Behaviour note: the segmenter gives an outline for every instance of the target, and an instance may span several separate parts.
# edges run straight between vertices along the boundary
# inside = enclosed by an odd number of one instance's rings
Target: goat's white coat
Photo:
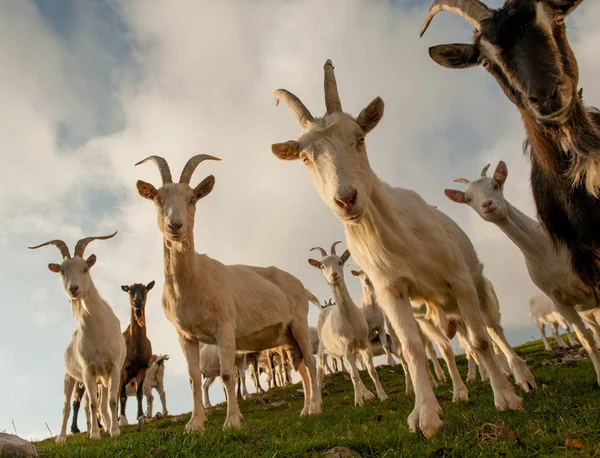
[[[545,325],[551,325],[553,335],[559,347],[567,348],[568,346],[560,336],[558,329],[559,324],[565,329],[571,345],[575,345],[571,335],[569,325],[558,311],[552,299],[543,293],[532,297],[529,302],[530,316],[535,320],[540,332],[542,341],[546,350],[551,351],[552,349],[547,339],[545,332]]]

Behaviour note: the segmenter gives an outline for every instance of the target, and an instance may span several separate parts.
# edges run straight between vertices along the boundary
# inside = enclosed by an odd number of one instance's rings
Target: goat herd
[[[283,100],[297,117],[302,131],[299,139],[271,145],[273,154],[283,160],[303,160],[320,196],[343,225],[349,250],[338,256],[335,241],[329,253],[318,247],[322,259],[308,259],[311,265],[321,270],[336,300],[324,306],[294,276],[275,267],[227,265],[195,251],[193,230],[197,202],[211,192],[216,181],[212,174],[191,188],[192,174],[201,162],[218,158],[202,154],[190,158],[176,183],[164,158],[153,155],[137,163],[153,162],[161,173],[162,185],[158,188],[147,182],[137,181],[138,194],[154,203],[164,247],[164,279],[162,304],[165,315],[175,327],[188,368],[194,409],[185,431],[203,430],[207,422],[201,386],[203,374],[209,384],[220,375],[228,398],[225,426],[236,427],[243,420],[235,392],[236,373],[241,381],[249,362],[259,392],[258,368],[262,360],[271,377],[289,380],[288,363],[301,375],[305,402],[300,415],[318,414],[322,411],[321,384],[327,356],[347,362],[357,407],[374,397],[360,379],[357,363],[368,371],[380,400],[388,398],[373,366],[373,355],[385,354],[390,365],[395,355],[404,367],[407,394],[414,395],[416,405],[408,418],[409,430],[431,437],[443,427],[443,413],[432,389],[436,382],[429,369],[426,350],[431,354],[438,380],[445,379],[430,342],[438,344],[453,382],[454,402],[467,401],[470,395],[457,369],[449,339],[456,335],[468,354],[470,381],[478,365],[482,377],[490,382],[497,410],[520,409],[523,404],[508,376],[526,393],[537,386],[526,364],[508,344],[501,325],[498,299],[468,236],[454,221],[411,190],[392,187],[380,180],[369,165],[364,139],[383,117],[384,102],[378,96],[355,118],[343,112],[331,60],[324,65],[325,116],[316,118],[294,94],[282,88],[275,92],[275,104]],[[578,64],[567,40],[565,19],[583,0],[507,0],[502,8],[492,10],[478,0],[436,0],[429,10],[421,36],[439,11],[458,13],[475,28],[473,43],[439,45],[429,49],[430,58],[442,66],[456,69],[481,65],[495,78],[522,115],[527,135],[526,149],[531,159],[531,182],[540,223],[526,216],[503,198],[509,168],[501,161],[489,177],[487,165],[475,180],[457,179],[465,189],[444,191],[452,201],[469,205],[485,220],[497,225],[522,250],[531,279],[546,295],[531,299],[531,313],[542,326],[567,320],[592,360],[600,384],[600,308],[600,236],[595,233],[600,224],[600,114],[585,106],[578,90]],[[111,437],[119,435],[119,423],[125,423],[124,411],[128,383],[134,382],[138,403],[138,417],[143,420],[142,395],[157,385],[166,415],[162,376],[164,356],[154,356],[145,331],[144,301],[155,282],[121,287],[131,296],[131,324],[123,335],[118,320],[94,286],[89,270],[97,262],[94,254],[84,259],[84,251],[89,242],[115,235],[84,238],[77,243],[73,258],[62,240],[46,242],[59,248],[63,262],[49,265],[50,270],[60,274],[78,326],[66,351],[65,401],[62,429],[56,441],[65,442],[72,393],[80,397],[85,387],[90,438],[100,438],[97,417]],[[364,295],[358,306],[352,299],[344,281],[344,266],[351,254],[357,267],[351,274],[361,279]],[[307,326],[309,300],[322,308],[316,330]],[[123,418],[117,416],[117,401],[120,396]],[[146,415],[152,416],[151,393]],[[273,372],[275,359],[280,370]]]

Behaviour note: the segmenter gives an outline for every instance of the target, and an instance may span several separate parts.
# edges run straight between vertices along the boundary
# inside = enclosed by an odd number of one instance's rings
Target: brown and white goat
[[[145,310],[148,292],[154,287],[156,282],[152,281],[146,285],[138,283],[130,285],[122,285],[121,289],[129,295],[131,312],[130,323],[123,335],[125,339],[127,350],[127,354],[123,369],[120,397],[121,415],[119,419],[120,425],[127,425],[126,408],[127,397],[126,388],[131,381],[135,381],[137,404],[137,418],[139,423],[145,418],[142,403],[144,378],[153,358],[151,341],[147,338]]]
[[[600,214],[600,113],[595,109],[585,107],[581,96],[577,94],[579,74],[577,61],[567,39],[566,17],[581,4],[583,0],[506,0],[502,8],[492,10],[478,0],[435,0],[421,30],[422,36],[435,14],[444,10],[456,13],[466,19],[476,30],[472,44],[447,44],[431,47],[428,52],[434,61],[447,68],[460,69],[481,65],[495,78],[505,94],[519,109],[527,135],[526,147],[531,159],[531,182],[535,202],[540,219],[555,245],[568,248],[572,269],[600,300]]]

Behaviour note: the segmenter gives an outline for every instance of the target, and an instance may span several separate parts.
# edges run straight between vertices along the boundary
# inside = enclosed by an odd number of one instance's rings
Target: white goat
[[[427,360],[409,300],[425,300],[434,306],[446,308],[446,313],[461,316],[468,329],[471,344],[488,370],[496,406],[500,410],[521,408],[522,400],[503,374],[493,354],[482,311],[490,300],[483,276],[483,268],[467,235],[447,216],[426,202],[415,192],[390,186],[380,180],[370,167],[365,146],[365,137],[382,120],[384,104],[381,98],[375,98],[355,119],[342,111],[332,64],[328,59],[325,65],[325,97],[327,113],[323,118],[315,118],[295,95],[283,89],[275,91],[275,101],[284,100],[294,112],[302,128],[301,139],[272,145],[272,152],[282,160],[302,160],[310,173],[318,193],[336,216],[344,225],[348,246],[355,260],[367,273],[373,282],[378,300],[400,341],[408,363],[415,390],[415,407],[407,420],[411,431],[421,430],[427,438],[434,435],[443,427],[442,411],[429,381]],[[532,376],[525,380],[517,380],[525,390],[536,385]]]
[[[200,367],[205,380],[203,387],[205,407],[208,408],[212,407],[209,396],[209,388],[221,372],[221,365],[219,357],[219,348],[215,345],[204,345],[200,351]],[[241,376],[245,374],[245,355],[237,353],[235,357],[235,364],[238,376],[242,381],[242,392],[243,399],[247,399],[249,395],[246,387],[245,378]],[[224,381],[221,379],[227,397],[228,395]]]
[[[220,376],[227,387],[227,414],[224,426],[239,426],[243,418],[235,394],[235,351],[245,352],[262,350],[286,344],[292,348],[294,368],[299,371],[303,384],[305,400],[301,415],[321,413],[321,399],[318,387],[315,361],[311,351],[307,320],[308,306],[308,295],[302,283],[292,275],[274,267],[267,268],[241,265],[225,265],[207,256],[195,253],[193,232],[196,203],[212,191],[215,181],[214,176],[210,175],[194,188],[190,188],[189,182],[198,164],[207,159],[218,160],[212,156],[201,154],[191,158],[182,171],[179,183],[173,183],[167,162],[162,157],[150,156],[137,164],[152,160],[158,167],[164,184],[158,189],[141,180],[136,183],[141,196],[155,203],[158,217],[158,226],[163,235],[165,280],[162,303],[165,314],[175,328],[187,363],[193,400],[192,416],[186,427],[187,432],[204,429],[206,418],[202,401],[201,374],[199,363],[200,343],[217,345],[219,352]]]
[[[566,330],[570,345],[577,345],[570,333],[570,327],[564,318],[558,311],[552,299],[543,293],[532,297],[529,302],[530,315],[535,321],[540,331],[542,341],[546,350],[551,351],[552,349],[547,339],[545,332],[545,325],[551,326],[553,335],[557,343],[560,347],[567,348],[569,347],[560,336],[558,326],[562,326]]]
[[[319,250],[322,256],[322,260],[308,259],[309,263],[314,267],[320,269],[332,291],[337,305],[327,308],[320,314],[318,327],[320,340],[319,353],[319,367],[320,383],[324,372],[324,363],[325,353],[339,357],[344,357],[350,366],[351,379],[354,387],[355,405],[362,406],[364,400],[374,399],[373,395],[362,382],[356,363],[356,358],[360,354],[369,374],[375,385],[379,399],[385,401],[388,397],[380,383],[377,372],[373,363],[373,356],[370,348],[369,327],[361,310],[356,306],[349,293],[345,284],[343,268],[351,253],[347,249],[340,257],[336,253],[335,247],[339,242],[334,242],[329,256],[323,248],[315,247],[310,250]]]
[[[147,401],[147,408],[146,417],[152,418],[153,412],[153,403],[154,397],[151,390],[155,388],[159,395],[162,406],[161,416],[168,416],[168,411],[166,403],[166,395],[164,389],[164,379],[165,361],[169,359],[169,355],[152,355],[150,366],[146,372],[143,385],[143,393]],[[131,396],[135,394],[135,381],[131,381],[126,387],[127,396]]]
[[[600,343],[600,334],[598,326],[598,305],[592,292],[584,286],[571,270],[567,251],[561,247],[555,247],[541,225],[518,210],[507,201],[503,194],[503,187],[509,174],[505,162],[500,161],[495,170],[493,177],[487,177],[488,164],[483,168],[480,178],[474,181],[461,178],[454,181],[466,184],[466,191],[445,189],[446,196],[455,202],[467,204],[486,221],[496,224],[517,246],[523,254],[528,272],[534,284],[553,300],[558,311],[572,326],[579,340],[588,352],[595,368],[598,382],[600,385],[600,353],[584,325],[578,311],[588,320],[596,337],[596,344]]]
[[[87,394],[90,418],[96,419],[98,411],[98,384],[100,384],[100,415],[104,426],[113,438],[120,434],[118,422],[117,403],[119,396],[121,373],[126,355],[125,341],[121,333],[120,322],[108,304],[100,296],[94,284],[89,271],[96,261],[94,253],[85,260],[83,257],[85,249],[90,242],[97,239],[104,240],[114,237],[117,232],[111,235],[84,238],[78,241],[72,258],[66,244],[61,240],[54,240],[29,248],[34,249],[49,245],[53,245],[59,249],[63,259],[61,264],[52,263],[47,266],[52,272],[60,273],[65,293],[70,301],[73,316],[78,323],[78,328],[74,333],[64,355],[66,370],[64,381],[64,397],[63,420],[60,432],[55,441],[63,444],[66,440],[66,430],[71,408],[70,400],[78,381],[83,383]],[[100,439],[100,434],[97,421],[91,421],[89,433],[91,439]]]

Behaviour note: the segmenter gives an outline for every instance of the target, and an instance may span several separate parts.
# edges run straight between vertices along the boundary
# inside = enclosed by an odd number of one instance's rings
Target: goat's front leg
[[[187,365],[189,378],[193,399],[193,405],[192,416],[186,426],[186,432],[202,431],[207,421],[204,407],[202,401],[202,377],[200,365],[200,358],[199,353],[200,347],[198,341],[191,341],[180,335],[179,338],[180,345],[182,348]]]
[[[430,374],[424,347],[419,334],[419,329],[405,290],[399,291],[393,286],[383,285],[377,285],[375,289],[381,305],[400,343],[409,368],[409,372],[412,378],[415,395],[415,406],[408,418],[408,425],[412,432],[420,431],[428,438],[437,434],[443,425],[443,412],[435,396],[430,379]]]
[[[212,384],[216,379],[215,375],[210,377],[203,377],[205,378],[203,386],[204,396],[205,407],[209,410],[212,406],[210,400],[209,393],[209,389]]]
[[[397,365],[393,358],[391,348],[391,342],[388,341],[384,325],[377,327],[377,331],[380,340],[382,344],[387,361],[387,364],[391,366]]]
[[[63,392],[65,400],[63,411],[63,420],[60,432],[56,439],[56,443],[66,443],[66,433],[67,425],[69,417],[71,411],[71,407],[70,403],[72,394],[75,386],[76,381],[69,374],[65,374],[63,388]]]
[[[121,374],[122,372],[120,367],[114,367],[109,377],[107,390],[108,394],[108,406],[110,410],[111,418],[109,433],[111,437],[116,437],[120,435],[118,408],[119,391],[121,384]]]
[[[159,396],[161,401],[162,409],[162,413],[165,418],[168,414],[168,410],[167,407],[165,390],[164,389],[163,383],[162,381],[158,383],[157,388],[158,393],[159,391]]]
[[[120,384],[120,405],[121,415],[119,418],[119,425],[123,426],[128,425],[128,421],[126,415],[126,406],[127,398],[126,387],[128,382],[128,378],[127,373],[123,370],[122,377]]]
[[[100,439],[100,435],[97,418],[98,410],[98,399],[97,384],[96,377],[84,366],[83,381],[89,404],[90,418],[90,439]]]
[[[99,385],[99,394],[100,392],[99,401],[100,419],[105,432],[110,432],[110,418],[108,406],[108,401],[109,397],[108,388],[103,385]]]
[[[438,356],[434,349],[432,341],[428,338],[426,338],[425,346],[426,352],[431,360],[433,365],[435,374],[439,383],[443,384],[447,383],[446,376],[439,362]]]
[[[146,369],[141,369],[138,373],[135,380],[136,386],[137,410],[137,417],[138,423],[144,423],[146,420],[146,416],[144,415],[143,404],[143,385],[145,378],[146,373]]]
[[[344,350],[344,356],[350,366],[350,370],[351,380],[353,384],[355,397],[355,406],[363,406],[363,399],[366,393],[369,393],[372,400],[374,397],[366,388],[362,383],[356,362],[356,358],[352,350],[347,346],[346,346]]]
[[[225,330],[221,329],[217,336],[217,344],[220,362],[220,375],[222,383],[225,385],[227,393],[227,415],[224,424],[224,428],[233,427],[239,427],[243,418],[239,408],[235,391],[235,358],[236,354],[235,337],[231,329]]]
[[[380,383],[376,369],[373,363],[373,355],[368,342],[364,342],[365,348],[362,352],[363,359],[366,363],[366,368],[376,388],[377,395],[381,401],[387,400],[388,397]]]
[[[546,351],[552,351],[552,348],[547,339],[547,337],[545,333],[545,323],[538,321],[537,324],[540,331],[540,335]]]
[[[244,354],[239,360],[237,366],[238,384],[241,384],[241,396],[244,400],[249,398],[249,394],[247,389],[246,380],[246,357]]]
[[[568,348],[568,346],[564,341],[560,335],[558,327],[558,323],[555,322],[551,324],[552,333],[558,345],[563,348]]]

